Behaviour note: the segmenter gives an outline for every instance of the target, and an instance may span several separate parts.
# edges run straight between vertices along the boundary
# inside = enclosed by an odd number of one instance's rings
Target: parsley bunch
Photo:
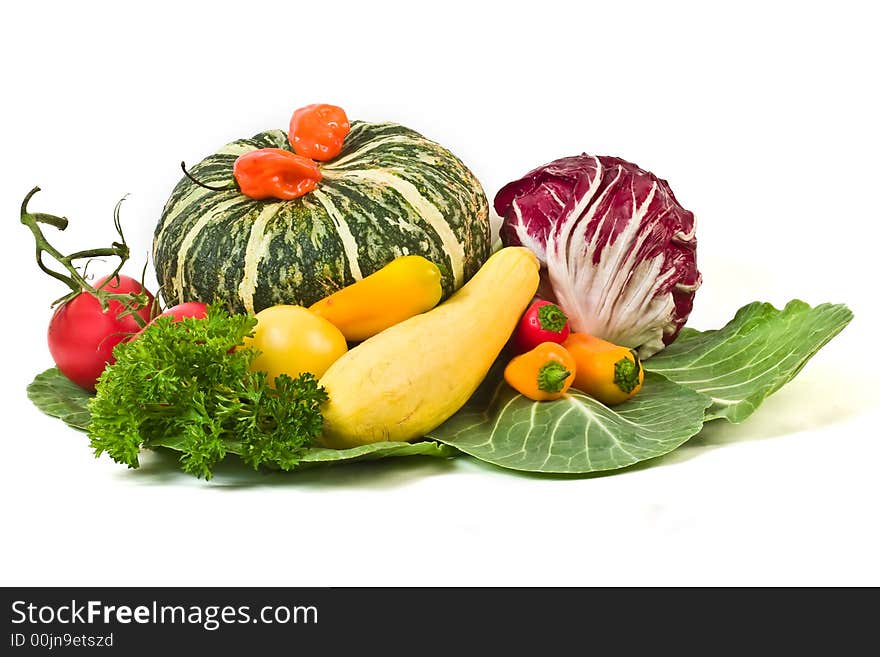
[[[160,317],[130,342],[119,343],[114,352],[116,362],[105,369],[97,385],[96,395],[90,402],[89,439],[97,457],[106,452],[111,458],[132,468],[139,467],[138,452],[143,447],[173,446],[183,452],[180,461],[185,472],[210,479],[213,467],[230,452],[239,454],[243,460],[256,468],[263,464],[289,470],[297,465],[303,453],[321,431],[323,420],[319,407],[328,397],[311,374],[303,374],[295,379],[282,374],[271,388],[264,372],[250,372],[250,365],[257,352],[241,346],[256,324],[255,318],[245,315],[230,315],[221,305],[211,305],[206,319],[188,318],[175,322],[169,317]]]

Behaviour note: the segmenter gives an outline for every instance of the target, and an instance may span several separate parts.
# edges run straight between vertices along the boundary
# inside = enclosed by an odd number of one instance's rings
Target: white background
[[[877,250],[880,188],[877,20],[865,3],[561,3],[545,1],[524,3],[246,2],[231,3],[14,3],[5,8],[0,32],[3,150],[0,165],[0,203],[5,284],[2,453],[0,457],[0,584],[92,584],[97,585],[880,584],[878,506]],[[526,477],[470,461],[401,460],[269,476],[226,465],[209,484],[175,473],[173,458],[146,455],[138,472],[92,456],[85,437],[31,408],[24,391],[33,375],[52,364],[44,342],[50,301],[63,292],[33,264],[31,235],[17,222],[19,200],[35,183],[44,187],[31,208],[68,215],[72,227],[56,241],[68,250],[110,242],[112,205],[127,192],[123,218],[134,253],[129,274],[142,268],[160,210],[179,174],[179,160],[195,161],[232,139],[287,125],[292,109],[311,102],[339,103],[355,119],[399,121],[444,144],[473,168],[491,199],[502,184],[549,160],[582,152],[623,156],[669,180],[680,201],[699,216],[699,264],[705,278],[690,325],[717,328],[750,300],[848,303],[856,321],[742,426],[717,422],[671,456],[615,476],[579,479]]]

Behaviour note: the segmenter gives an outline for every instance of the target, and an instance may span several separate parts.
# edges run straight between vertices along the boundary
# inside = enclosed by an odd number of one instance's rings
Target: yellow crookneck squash
[[[484,378],[514,329],[522,313],[535,294],[539,281],[539,262],[527,248],[509,246],[493,254],[471,280],[447,301],[428,312],[415,316],[376,335],[352,349],[333,364],[319,381],[330,397],[324,408],[323,444],[328,447],[345,448],[382,441],[408,441],[421,437],[442,423],[462,407]]]

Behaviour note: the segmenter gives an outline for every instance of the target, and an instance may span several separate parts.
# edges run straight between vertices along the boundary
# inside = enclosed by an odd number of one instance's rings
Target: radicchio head
[[[688,318],[701,277],[696,265],[695,217],[678,203],[667,182],[631,163],[615,157],[583,155],[558,159],[503,187],[496,196],[494,206],[502,220],[501,237],[505,245],[520,245],[532,249],[542,263],[543,290],[551,289],[556,301],[568,315],[572,328],[639,351],[640,358],[648,358],[673,341]]]

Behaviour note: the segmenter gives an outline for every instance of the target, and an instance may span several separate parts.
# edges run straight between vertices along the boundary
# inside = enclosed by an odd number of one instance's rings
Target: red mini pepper
[[[513,335],[513,348],[518,353],[522,353],[532,350],[540,344],[547,342],[563,343],[569,335],[570,329],[567,316],[557,305],[545,300],[537,300],[530,306],[521,319]]]
[[[254,199],[274,198],[284,200],[295,199],[313,190],[322,176],[315,162],[303,156],[279,148],[264,148],[243,154],[237,158],[233,166],[233,174],[241,192]]]
[[[350,129],[350,123],[344,110],[337,106],[326,104],[312,104],[296,110],[291,119],[288,136],[289,143],[297,154],[320,161],[328,161],[338,156],[342,149],[343,143]]]

